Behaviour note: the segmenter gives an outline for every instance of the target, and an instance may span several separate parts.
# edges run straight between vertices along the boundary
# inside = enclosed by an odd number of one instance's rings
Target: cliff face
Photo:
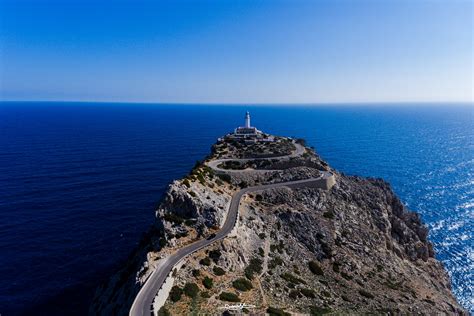
[[[222,314],[224,305],[239,302],[252,305],[246,309],[251,312],[321,314],[333,312],[427,314],[465,314],[451,293],[449,278],[440,262],[435,259],[432,245],[427,239],[428,232],[417,214],[406,209],[384,180],[345,176],[332,170],[336,177],[336,184],[329,190],[310,188],[281,188],[261,191],[245,195],[241,202],[237,224],[229,236],[191,255],[176,273],[174,287],[160,314],[184,315],[193,312],[209,314]],[[319,170],[331,170],[312,150],[306,148],[305,154],[285,162],[275,161],[260,167],[268,169],[278,164],[279,171],[234,173],[225,176],[216,174],[205,165],[197,166],[188,178],[172,183],[157,211],[157,223],[144,239],[127,266],[98,291],[90,314],[126,314],[141,283],[153,269],[149,268],[170,253],[182,246],[215,232],[225,219],[231,196],[243,186],[305,178],[318,175]],[[230,151],[214,148],[212,159]],[[251,166],[253,162],[246,162],[246,168]],[[253,167],[259,168],[257,161]]]

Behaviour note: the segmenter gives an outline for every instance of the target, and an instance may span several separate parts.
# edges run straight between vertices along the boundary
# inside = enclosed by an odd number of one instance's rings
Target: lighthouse
[[[251,128],[250,121],[250,114],[247,110],[245,117],[245,128]]]
[[[250,117],[250,113],[247,111],[245,115],[245,122],[244,126],[237,127],[232,133],[225,136],[231,139],[239,140],[248,144],[259,142],[273,142],[275,137],[266,135],[261,131],[256,128],[251,126]]]

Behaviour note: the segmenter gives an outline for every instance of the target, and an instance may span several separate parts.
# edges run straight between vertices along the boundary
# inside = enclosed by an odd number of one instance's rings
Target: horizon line
[[[99,101],[83,100],[79,101],[75,100],[0,100],[0,103],[58,103],[89,104],[93,103],[98,104],[129,104],[152,105],[176,105],[217,106],[240,106],[244,105],[249,106],[302,106],[349,105],[369,105],[373,106],[378,105],[438,105],[447,104],[474,105],[474,100],[466,101],[411,101],[407,100],[403,101],[340,101],[318,102],[297,102],[293,103],[285,102],[277,102],[273,103],[269,102],[156,102],[148,101],[144,102],[136,101]]]

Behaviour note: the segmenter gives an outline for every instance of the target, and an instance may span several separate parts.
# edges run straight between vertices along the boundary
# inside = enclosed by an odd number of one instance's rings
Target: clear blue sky
[[[473,1],[357,0],[308,1],[290,0],[233,1],[227,0],[203,1],[115,1],[63,0],[59,1],[33,0],[0,0],[0,100],[47,100],[224,103],[286,103],[410,101],[473,101]]]

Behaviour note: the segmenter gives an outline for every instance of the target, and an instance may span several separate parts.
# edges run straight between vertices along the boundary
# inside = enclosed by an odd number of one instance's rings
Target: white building
[[[263,133],[256,128],[251,126],[250,121],[250,114],[247,110],[245,117],[245,125],[240,127],[237,127],[234,131],[234,138],[254,138],[258,136],[258,135]]]
[[[249,143],[253,143],[259,141],[274,141],[274,136],[266,137],[263,132],[259,130],[255,127],[251,126],[251,119],[250,114],[247,110],[245,117],[245,122],[244,126],[237,127],[234,131],[235,132],[228,135],[227,136],[233,139],[246,141],[244,142]]]

